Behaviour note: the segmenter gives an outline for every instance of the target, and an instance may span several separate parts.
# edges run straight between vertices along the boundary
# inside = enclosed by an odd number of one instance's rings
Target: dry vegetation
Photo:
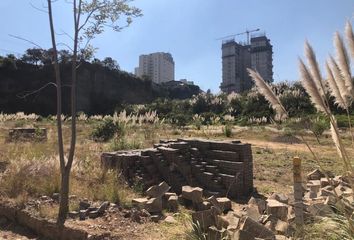
[[[90,134],[100,120],[94,120],[82,119],[78,125],[78,146],[70,186],[70,194],[93,200],[108,200],[129,208],[132,198],[141,195],[139,187],[129,188],[122,179],[115,177],[119,174],[112,172],[104,173],[100,167],[100,153],[118,147],[113,144],[117,139],[125,143],[119,145],[119,149],[143,148],[150,147],[160,139],[171,139],[187,137],[198,137],[216,139],[235,139],[251,143],[253,148],[255,186],[261,194],[268,195],[274,191],[288,193],[292,191],[292,158],[299,155],[304,161],[304,173],[318,167],[315,161],[304,144],[293,144],[283,137],[288,133],[277,126],[251,126],[247,127],[233,126],[231,138],[226,137],[222,126],[202,126],[199,131],[194,126],[176,129],[170,125],[159,122],[151,123],[134,124],[126,123],[123,136],[116,136],[109,142],[96,142],[91,139]],[[0,188],[1,198],[10,198],[22,205],[30,199],[45,195],[50,195],[59,190],[59,171],[54,121],[45,119],[40,121],[28,119],[30,120],[20,120],[4,121],[0,123],[0,160],[2,168]],[[150,236],[150,239],[181,239],[190,229],[187,210],[183,209],[176,218],[178,222],[176,225],[148,223],[146,226],[137,228],[138,235],[145,236]],[[327,132],[320,139],[322,144],[318,144],[316,138],[310,133],[305,133],[306,138],[321,157],[322,164],[327,168],[338,173],[342,171],[341,161],[337,161],[337,153]],[[48,129],[48,140],[44,142],[19,142],[13,143],[5,141],[8,133],[8,129],[19,125],[28,126],[44,127]],[[40,215],[55,218],[58,209],[42,207],[39,212]],[[64,124],[64,136],[68,139],[69,121]],[[350,135],[343,140],[346,145],[350,146]],[[76,205],[73,200],[70,209],[75,210]]]

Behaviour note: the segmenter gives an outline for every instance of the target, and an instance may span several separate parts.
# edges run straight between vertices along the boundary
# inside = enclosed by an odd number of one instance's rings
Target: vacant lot
[[[275,126],[261,126],[245,127],[233,126],[231,138],[227,138],[223,132],[223,126],[203,126],[198,130],[192,127],[178,128],[165,124],[126,125],[123,133],[106,142],[96,142],[91,139],[90,134],[99,121],[80,121],[78,125],[78,143],[76,152],[75,165],[73,169],[70,194],[96,201],[105,200],[118,203],[125,207],[129,207],[132,198],[141,195],[140,189],[132,189],[125,185],[122,180],[116,181],[114,176],[102,172],[100,166],[100,154],[104,151],[150,147],[161,139],[171,139],[191,137],[225,140],[239,140],[252,144],[254,164],[254,186],[260,194],[267,195],[273,192],[281,192],[288,193],[292,191],[292,157],[299,156],[303,161],[303,170],[304,174],[316,168],[321,164],[323,168],[338,173],[342,172],[341,162],[337,160],[337,154],[329,135],[325,133],[320,139],[320,145],[310,133],[304,133],[292,135]],[[0,198],[11,199],[19,204],[25,204],[28,200],[45,195],[51,196],[51,194],[59,191],[59,173],[56,142],[56,130],[54,121],[47,120],[39,121],[21,120],[17,121],[8,121],[0,123]],[[136,238],[165,239],[181,239],[188,230],[188,211],[182,208],[182,213],[176,218],[178,223],[174,225],[149,223],[141,226],[136,226],[135,232]],[[45,127],[48,131],[48,140],[43,142],[7,142],[8,130],[14,127],[27,127]],[[39,215],[55,218],[57,208],[39,209]],[[67,148],[69,143],[70,123],[66,122],[64,126],[64,132]],[[321,160],[317,162],[306,146],[301,140],[302,136]],[[350,141],[347,136],[345,143],[352,155],[354,150],[350,146]]]

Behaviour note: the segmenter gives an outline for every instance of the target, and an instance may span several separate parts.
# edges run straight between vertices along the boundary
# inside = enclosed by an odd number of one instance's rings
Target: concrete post
[[[293,160],[293,169],[294,189],[294,197],[295,201],[294,205],[295,215],[295,222],[297,226],[298,227],[302,227],[304,223],[303,212],[303,199],[302,201],[303,193],[302,184],[301,163],[301,159],[298,157],[294,157]]]

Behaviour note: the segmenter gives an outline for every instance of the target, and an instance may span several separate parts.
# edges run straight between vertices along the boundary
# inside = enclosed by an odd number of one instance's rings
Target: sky
[[[131,25],[120,32],[115,32],[108,29],[91,43],[97,48],[96,57],[102,59],[108,56],[116,59],[122,69],[131,73],[138,64],[139,55],[155,52],[171,52],[175,62],[175,79],[187,79],[194,82],[204,90],[211,89],[213,93],[218,93],[222,77],[221,56],[221,41],[216,39],[225,36],[259,28],[270,38],[273,49],[274,81],[295,81],[299,78],[298,69],[298,58],[303,56],[303,46],[306,39],[313,45],[319,61],[322,66],[329,54],[333,52],[333,35],[335,31],[343,32],[346,20],[350,20],[354,26],[354,0],[181,0],[135,0],[130,4],[142,9],[143,16],[135,19]],[[46,1],[42,0],[0,0],[0,55],[12,54],[22,54],[27,49],[33,47],[30,43],[14,38],[9,35],[19,36],[34,42],[44,48],[50,48],[50,37],[48,19],[47,15],[33,7],[42,8]],[[66,0],[58,0],[53,5],[56,28],[58,33],[65,32],[70,33],[72,24],[71,9]],[[70,43],[70,39],[63,35],[57,35],[60,42]],[[246,41],[246,35],[241,35],[236,38],[237,41]]]

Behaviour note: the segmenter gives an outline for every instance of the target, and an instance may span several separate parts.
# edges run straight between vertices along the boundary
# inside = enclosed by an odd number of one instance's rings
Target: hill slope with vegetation
[[[77,110],[90,114],[103,114],[112,113],[116,108],[125,104],[141,104],[148,103],[158,98],[163,98],[180,99],[189,98],[201,92],[199,86],[187,85],[177,81],[167,84],[157,85],[148,80],[143,80],[127,72],[120,70],[116,61],[110,58],[106,58],[102,60],[95,59],[90,62],[83,55],[79,69]],[[53,114],[56,108],[56,97],[54,73],[51,63],[50,50],[46,51],[37,49],[30,49],[19,59],[12,55],[4,57],[0,57],[0,112],[11,113],[22,111],[29,113],[35,113],[43,115]],[[70,66],[70,56],[66,51],[61,51],[60,56],[63,75],[63,113],[69,113],[69,100],[71,71]]]

